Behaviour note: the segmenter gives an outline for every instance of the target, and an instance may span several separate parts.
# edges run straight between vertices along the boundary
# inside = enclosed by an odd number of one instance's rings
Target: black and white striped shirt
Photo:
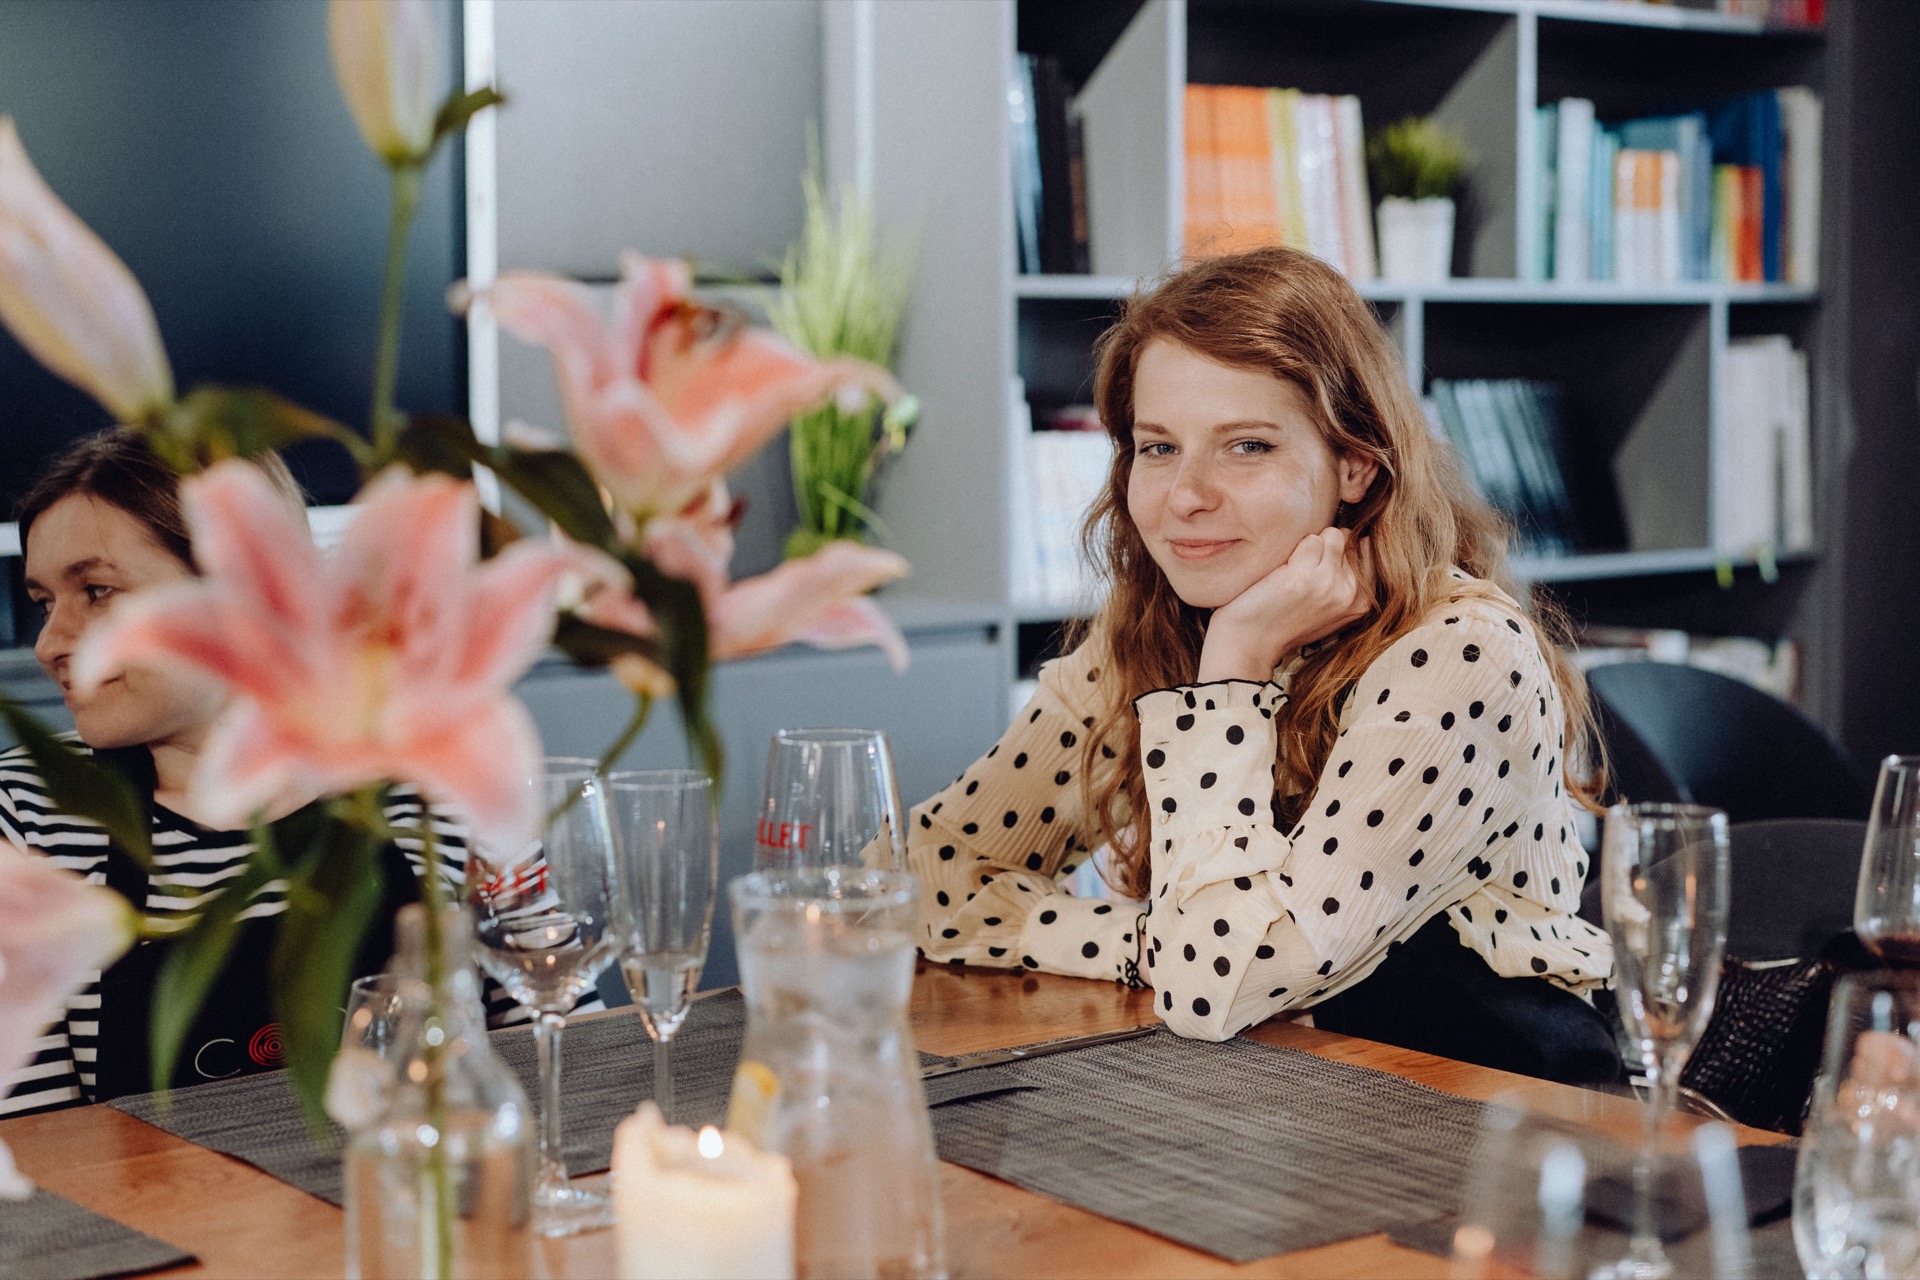
[[[242,874],[254,849],[250,830],[212,831],[157,804],[153,806],[152,839],[154,858],[144,909],[149,930],[156,933],[183,930],[226,884]],[[38,772],[23,748],[0,751],[0,837],[104,886],[109,838],[96,823],[61,812],[50,799]],[[86,985],[67,1001],[66,1014],[42,1035],[29,1062],[17,1073],[11,1089],[0,1100],[0,1117],[93,1101],[100,1032],[101,972],[92,972]],[[386,821],[400,833],[395,840],[417,875],[421,869],[424,847],[418,834],[426,809],[411,788],[395,788],[384,809]],[[465,881],[466,828],[438,809],[432,811],[432,835],[444,884],[456,895]],[[267,918],[285,912],[285,881],[274,880],[258,889],[240,919]],[[525,1021],[528,1014],[489,979],[484,986],[489,1026]],[[577,1007],[582,1011],[603,1007],[592,993]]]

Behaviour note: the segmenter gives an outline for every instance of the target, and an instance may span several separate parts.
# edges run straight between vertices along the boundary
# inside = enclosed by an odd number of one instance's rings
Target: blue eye
[[[1138,456],[1149,457],[1165,456],[1172,451],[1172,446],[1165,442],[1155,441],[1145,443],[1139,446],[1137,450]]]
[[[1276,446],[1268,442],[1254,439],[1238,440],[1231,446],[1232,450],[1247,456],[1255,456],[1272,452]]]

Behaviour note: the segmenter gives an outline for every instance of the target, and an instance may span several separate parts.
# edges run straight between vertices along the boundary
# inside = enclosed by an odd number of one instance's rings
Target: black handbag
[[[1823,956],[1810,959],[1750,962],[1730,958],[1724,961],[1714,1010],[1680,1077],[1680,1087],[1704,1097],[1737,1121],[1750,1126],[1795,1134],[1801,1130],[1820,1060],[1831,990],[1843,966]]]

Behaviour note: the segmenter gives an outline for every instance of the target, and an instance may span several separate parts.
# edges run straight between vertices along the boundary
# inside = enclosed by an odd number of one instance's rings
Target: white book
[[[1591,242],[1589,185],[1591,178],[1591,154],[1594,120],[1594,103],[1583,98],[1565,98],[1558,103],[1555,178],[1556,183],[1553,268],[1555,281],[1585,281],[1590,278]]]
[[[1307,220],[1308,250],[1345,274],[1347,270],[1338,194],[1339,179],[1333,101],[1325,95],[1302,94],[1297,100],[1295,112],[1298,173]]]
[[[1740,339],[1729,343],[1722,364],[1720,448],[1712,459],[1712,520],[1714,549],[1728,556],[1747,556],[1777,545],[1779,518],[1779,436],[1771,403],[1774,390],[1770,339]]]
[[[1352,94],[1334,98],[1337,153],[1341,184],[1340,195],[1348,278],[1357,282],[1373,280],[1378,275],[1373,230],[1372,212],[1365,167],[1365,143],[1360,100]]]
[[[1007,522],[1008,530],[1008,567],[1010,595],[1017,601],[1032,601],[1041,598],[1043,592],[1038,529],[1034,516],[1034,473],[1037,463],[1031,408],[1026,398],[1024,380],[1016,377],[1009,380],[1006,409],[1006,435],[1009,461]]]
[[[1784,172],[1785,181],[1784,224],[1785,278],[1791,283],[1813,287],[1819,280],[1822,100],[1813,90],[1799,86],[1776,90],[1785,145]]]
[[[1779,408],[1780,500],[1781,549],[1788,551],[1805,551],[1813,548],[1811,436],[1807,353],[1792,348],[1783,337],[1776,352],[1774,380]]]
[[[1682,165],[1679,153],[1665,150],[1653,153],[1658,165],[1658,203],[1655,221],[1657,239],[1656,260],[1658,264],[1657,284],[1677,284],[1684,278],[1685,240],[1686,232],[1683,217],[1682,194]]]

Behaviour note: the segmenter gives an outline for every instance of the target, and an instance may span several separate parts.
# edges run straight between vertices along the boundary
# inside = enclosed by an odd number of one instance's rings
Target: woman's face
[[[1223,365],[1171,340],[1157,337],[1143,348],[1135,368],[1133,455],[1128,485],[1128,511],[1148,550],[1181,600],[1194,607],[1217,609],[1287,560],[1302,538],[1331,527],[1339,503],[1359,501],[1373,477],[1375,465],[1337,456],[1313,421],[1306,398],[1296,385],[1263,372]]]
[[[123,510],[89,495],[77,494],[58,500],[33,521],[27,541],[25,568],[27,594],[43,609],[45,621],[34,650],[41,665],[60,686],[83,741],[96,748],[197,741],[225,703],[224,685],[208,675],[176,669],[154,670],[133,666],[83,697],[71,684],[71,661],[85,630],[129,593],[191,577],[190,569],[155,540],[144,524]]]

